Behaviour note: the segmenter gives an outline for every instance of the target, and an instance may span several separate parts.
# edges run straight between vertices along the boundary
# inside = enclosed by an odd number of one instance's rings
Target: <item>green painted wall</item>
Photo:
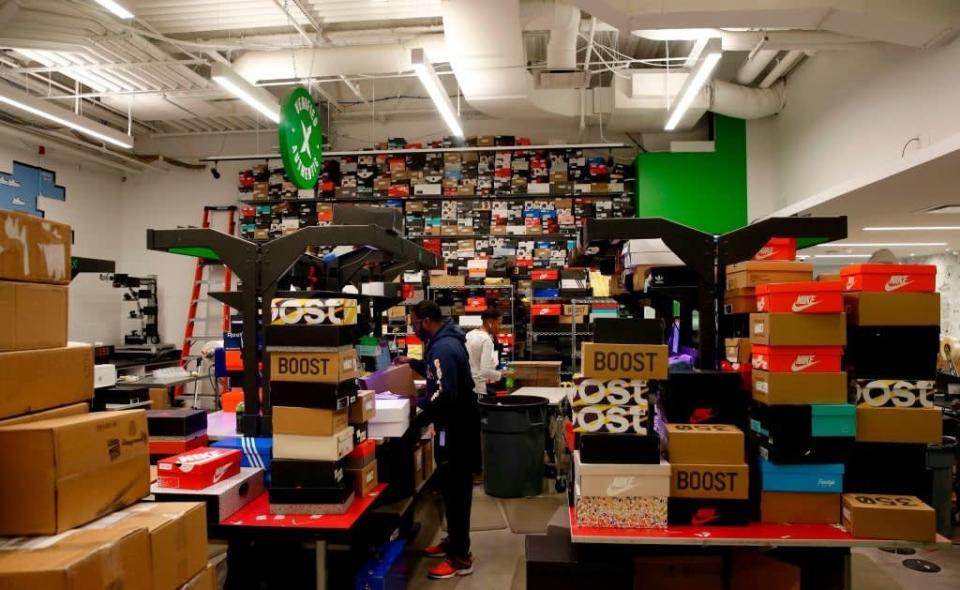
[[[636,160],[636,209],[638,217],[661,217],[708,232],[720,234],[745,226],[747,222],[746,128],[744,120],[715,115],[715,151],[710,153],[682,153],[658,152],[640,153]]]

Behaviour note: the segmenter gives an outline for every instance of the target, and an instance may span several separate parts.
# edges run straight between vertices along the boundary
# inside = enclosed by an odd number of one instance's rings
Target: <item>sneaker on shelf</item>
[[[428,577],[432,579],[448,579],[457,576],[465,576],[473,573],[473,564],[472,559],[462,559],[450,557],[428,571]]]
[[[447,538],[445,538],[438,543],[434,545],[427,546],[423,551],[424,556],[431,558],[441,558],[446,557]]]

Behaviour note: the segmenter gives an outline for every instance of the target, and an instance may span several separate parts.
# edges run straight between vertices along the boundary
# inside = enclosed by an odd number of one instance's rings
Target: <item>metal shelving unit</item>
[[[574,319],[571,331],[571,357],[574,374],[579,371],[579,352],[577,348],[577,336],[581,333],[574,329],[576,325],[577,305],[590,305],[594,303],[616,303],[615,300],[609,297],[589,297],[585,298],[575,298],[571,299],[572,315]],[[589,320],[587,324],[592,326],[592,318],[588,315]],[[594,331],[590,330],[585,334],[592,336]]]
[[[429,200],[449,201],[456,200],[476,200],[491,201],[530,200],[560,198],[613,198],[632,195],[631,191],[624,190],[608,192],[579,192],[524,193],[520,194],[509,193],[456,195],[413,195],[401,197],[385,195],[379,196],[345,198],[273,199],[240,199],[239,202],[249,205],[273,205],[287,203],[377,203],[381,204],[388,200],[416,201]]]
[[[508,292],[506,297],[510,303],[510,313],[511,323],[501,326],[513,330],[516,324],[516,296],[514,284],[509,285],[502,285],[480,286],[469,285],[457,286],[426,286],[426,298],[432,302],[433,298],[431,295],[433,291],[470,291],[490,289],[494,289]],[[511,357],[515,357],[516,339],[516,335],[514,330],[514,344],[511,348]]]

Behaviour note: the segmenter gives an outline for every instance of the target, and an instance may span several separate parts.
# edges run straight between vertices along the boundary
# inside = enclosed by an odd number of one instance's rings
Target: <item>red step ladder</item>
[[[232,273],[229,267],[220,262],[198,258],[196,264],[181,352],[180,366],[186,369],[190,361],[200,359],[202,355],[193,353],[193,348],[196,343],[222,339],[224,332],[228,332],[230,327],[230,307],[224,304],[218,333],[197,334],[196,328],[198,321],[203,323],[205,328],[209,331],[210,323],[207,316],[197,317],[199,305],[209,303],[209,292],[218,290],[210,288],[213,281],[211,269],[221,266],[223,270],[222,283],[222,291],[231,291]],[[226,224],[226,233],[231,236],[236,234],[236,224],[237,206],[205,206],[203,210],[202,228],[213,228],[213,216],[217,213],[225,213],[227,217]],[[183,385],[175,387],[175,396],[183,395]]]

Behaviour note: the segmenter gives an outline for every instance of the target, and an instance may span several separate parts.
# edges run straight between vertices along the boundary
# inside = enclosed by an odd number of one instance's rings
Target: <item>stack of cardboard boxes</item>
[[[856,426],[854,406],[846,403],[846,376],[841,363],[846,336],[841,288],[838,282],[807,281],[764,284],[757,287],[757,313],[751,315],[754,400],[751,429],[758,453],[761,476],[761,520],[774,522],[839,523],[844,466],[853,443]]]
[[[271,399],[274,441],[271,466],[270,509],[275,514],[300,513],[344,513],[354,501],[354,486],[346,475],[344,459],[354,447],[354,428],[349,425],[350,404],[357,401],[356,380],[359,362],[353,345],[354,339],[353,327],[357,320],[357,301],[350,299],[310,299],[300,300],[276,299],[272,302],[273,320],[267,335],[267,349],[270,355],[271,377]]]
[[[667,349],[662,345],[585,342],[582,346],[582,376],[577,376],[572,397],[574,430],[579,440],[575,458],[575,499],[578,526],[612,528],[663,528],[667,526],[667,499],[670,488],[670,464],[661,458],[658,438],[653,429],[653,407],[649,399],[649,380],[667,377]]]

